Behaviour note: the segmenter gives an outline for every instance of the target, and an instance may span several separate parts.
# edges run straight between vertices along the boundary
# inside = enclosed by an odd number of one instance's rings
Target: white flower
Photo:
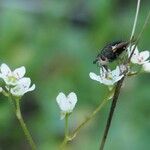
[[[21,79],[20,79],[15,87],[11,88],[10,91],[13,96],[21,97],[22,96],[26,93],[30,91],[33,91],[35,88],[35,84],[33,84],[30,88],[31,83],[31,79],[29,78],[25,78],[25,77]]]
[[[150,72],[150,63],[147,63],[143,64],[143,70],[146,72]]]
[[[138,47],[136,47],[133,54],[131,58],[131,61],[132,63],[141,65],[146,63],[150,61],[146,59],[150,58],[149,57],[150,55],[150,52],[149,51],[145,51],[139,52],[137,48]],[[129,45],[128,52],[128,56],[130,57],[131,54],[135,46],[134,45],[131,47],[131,51],[130,48],[130,47]]]
[[[11,71],[9,67],[5,64],[2,64],[0,67],[0,72],[1,70],[0,76],[5,82],[8,86],[9,85],[15,86],[17,84],[18,80],[22,78],[25,74],[26,71],[24,66],[21,67],[16,69],[13,71]]]
[[[65,119],[63,118],[67,115],[65,114],[70,114],[73,110],[77,102],[77,97],[75,93],[73,92],[71,92],[67,97],[64,93],[60,92],[56,98],[56,100],[61,110],[61,119]]]
[[[122,75],[124,74],[120,75],[121,73],[118,65],[115,70],[111,71],[109,70],[107,71],[103,68],[104,69],[100,68],[100,75],[96,75],[96,74],[92,72],[91,71],[89,75],[92,80],[95,80],[100,82],[101,83],[109,86],[114,85],[114,83],[118,82],[124,75]]]

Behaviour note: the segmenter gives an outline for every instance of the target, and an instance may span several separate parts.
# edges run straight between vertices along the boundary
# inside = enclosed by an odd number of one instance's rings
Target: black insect
[[[108,70],[107,67],[108,63],[112,62],[117,59],[122,52],[126,50],[126,49],[129,44],[129,42],[120,41],[117,41],[110,43],[105,46],[97,56],[95,60],[93,62],[94,64],[98,63],[98,65],[102,66],[107,70]]]

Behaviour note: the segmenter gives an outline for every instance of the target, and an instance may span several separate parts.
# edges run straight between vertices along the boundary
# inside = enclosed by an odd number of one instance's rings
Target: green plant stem
[[[16,111],[15,103],[14,102],[11,94],[9,94],[8,98],[10,103],[12,107],[14,112]]]
[[[138,72],[128,73],[127,76],[130,77],[138,75],[138,74],[142,72],[139,71]]]
[[[69,140],[66,138],[64,138],[63,142],[61,144],[60,149],[63,150],[65,146]]]
[[[68,124],[69,114],[66,114],[65,119],[65,134],[64,139],[60,147],[62,150],[64,148],[69,138],[69,137],[68,133],[69,134],[68,130],[69,132]]]
[[[63,148],[67,143],[69,141],[73,140],[76,136],[79,131],[94,117],[104,106],[108,101],[113,96],[115,89],[112,89],[109,93],[108,95],[107,93],[107,97],[103,99],[103,100],[98,106],[85,120],[73,131],[71,135],[69,135],[66,137],[64,139],[61,145],[61,149],[63,149]]]
[[[80,129],[86,125],[93,117],[97,114],[106,103],[108,99],[104,99],[100,105],[86,118],[85,121],[82,122],[74,131],[72,137],[73,135],[73,137],[77,135],[77,134],[80,130]]]
[[[137,0],[137,4],[135,17],[132,30],[130,38],[130,44],[131,44],[132,39],[133,41],[135,30],[137,23],[138,16],[140,7],[140,0]],[[132,56],[135,50],[137,43],[138,43],[138,39],[137,39],[133,49],[130,56],[129,57],[129,58],[127,62],[129,63]],[[131,50],[132,45],[130,45],[130,52]]]
[[[28,141],[30,145],[32,150],[36,150],[36,146],[28,129],[23,119],[20,109],[20,100],[19,99],[15,99],[16,103],[16,113],[17,119],[18,119],[21,126]]]
[[[69,131],[68,126],[68,120],[69,114],[66,114],[65,119],[65,138],[69,137],[68,136],[68,129]]]
[[[123,82],[125,78],[124,76],[119,82],[118,80],[116,87],[112,102],[109,114],[105,128],[103,136],[101,142],[100,146],[100,150],[103,150],[104,148],[107,137],[110,127],[112,119],[115,109],[116,105],[120,92]]]
[[[135,30],[137,23],[138,16],[140,7],[140,0],[138,0],[137,3],[137,5],[135,17],[133,26],[132,31],[130,38],[131,41],[134,36]]]
[[[80,130],[82,128],[97,114],[104,106],[112,96],[114,93],[114,89],[111,91],[110,92],[108,95],[98,106],[84,121],[73,131],[72,137],[75,137]]]

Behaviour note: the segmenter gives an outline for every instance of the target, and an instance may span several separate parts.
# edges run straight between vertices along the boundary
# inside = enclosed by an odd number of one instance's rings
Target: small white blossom
[[[149,62],[149,60],[146,60],[149,58],[150,54],[150,52],[149,51],[145,51],[139,52],[137,47],[136,46],[135,51],[134,48],[135,46],[134,45],[131,47],[131,51],[129,46],[128,51],[128,56],[130,57],[131,54],[133,50],[134,50],[134,52],[131,58],[131,61],[132,63],[142,65]]]
[[[35,84],[33,84],[30,88],[31,83],[31,79],[29,78],[25,78],[25,77],[21,79],[20,79],[15,87],[11,88],[10,91],[13,96],[20,97],[24,95],[26,93],[30,91],[33,91],[35,88]]]
[[[107,71],[103,68],[104,69],[100,68],[100,75],[96,75],[96,74],[92,72],[91,71],[89,75],[92,80],[95,80],[101,83],[106,85],[111,86],[115,84],[117,82],[124,76],[122,73],[122,76],[119,68],[118,65],[115,70],[111,71],[109,70]]]
[[[9,67],[5,64],[2,64],[0,67],[0,72],[1,70],[0,77],[5,81],[6,85],[10,85],[15,86],[17,84],[18,80],[22,78],[25,74],[26,71],[24,66],[21,67],[16,69],[13,71],[11,71]]]
[[[65,114],[70,114],[73,110],[77,102],[77,97],[75,93],[73,92],[71,92],[67,97],[64,93],[60,92],[56,98],[56,100],[61,110],[61,119],[65,119],[63,118],[67,115]]]
[[[143,70],[146,72],[150,72],[150,63],[147,63],[143,64]]]

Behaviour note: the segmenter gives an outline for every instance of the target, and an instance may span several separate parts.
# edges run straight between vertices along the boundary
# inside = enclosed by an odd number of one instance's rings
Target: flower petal
[[[128,51],[128,56],[129,58],[132,52],[134,50],[133,56],[132,54],[132,57],[138,55],[139,53],[137,46],[136,47],[135,46],[135,45],[132,45],[130,50],[130,46],[129,45],[128,49],[127,53]],[[135,51],[134,49],[134,47],[136,48],[135,49]]]
[[[31,83],[31,79],[26,77],[23,78],[22,77],[19,81],[18,79],[18,84],[23,85],[25,89],[28,89],[30,87]]]
[[[19,85],[15,86],[15,87],[10,89],[10,91],[12,95],[20,97],[20,96],[24,95],[24,89],[22,85]]]
[[[122,79],[124,75],[122,73],[122,75],[114,77],[113,82],[115,83]]]
[[[64,93],[60,92],[56,98],[56,100],[58,104],[59,106],[61,102],[66,100],[66,97]]]
[[[6,64],[2,64],[0,68],[2,74],[6,76],[9,76],[7,75],[11,74],[11,70],[10,69]]]
[[[34,83],[25,93],[31,91],[33,91],[35,88],[36,87]]]
[[[22,67],[15,69],[13,73],[14,73],[15,77],[19,79],[20,78],[21,78],[25,75],[26,71],[25,67],[23,65]]]
[[[150,63],[147,63],[143,64],[143,70],[147,72],[150,72]]]
[[[69,105],[67,101],[67,98],[64,93],[60,92],[56,98],[56,100],[59,106],[62,111],[67,111],[69,109]]]
[[[77,102],[77,97],[75,93],[73,92],[72,92],[67,96],[70,106],[70,111],[72,111],[75,106],[75,105]]]
[[[131,58],[131,62],[135,64],[138,64],[139,62],[138,57],[140,56],[135,55],[134,57],[134,54]]]
[[[150,52],[148,51],[143,51],[140,53],[140,57],[144,58],[143,59],[143,61],[147,60],[149,58],[150,54]]]
[[[102,82],[101,78],[99,78],[101,77],[92,72],[91,71],[89,75],[92,80],[96,80],[97,81]]]
[[[115,68],[112,72],[112,76],[114,77],[115,76],[119,76],[120,74],[120,70],[118,65],[116,68],[116,70]]]

